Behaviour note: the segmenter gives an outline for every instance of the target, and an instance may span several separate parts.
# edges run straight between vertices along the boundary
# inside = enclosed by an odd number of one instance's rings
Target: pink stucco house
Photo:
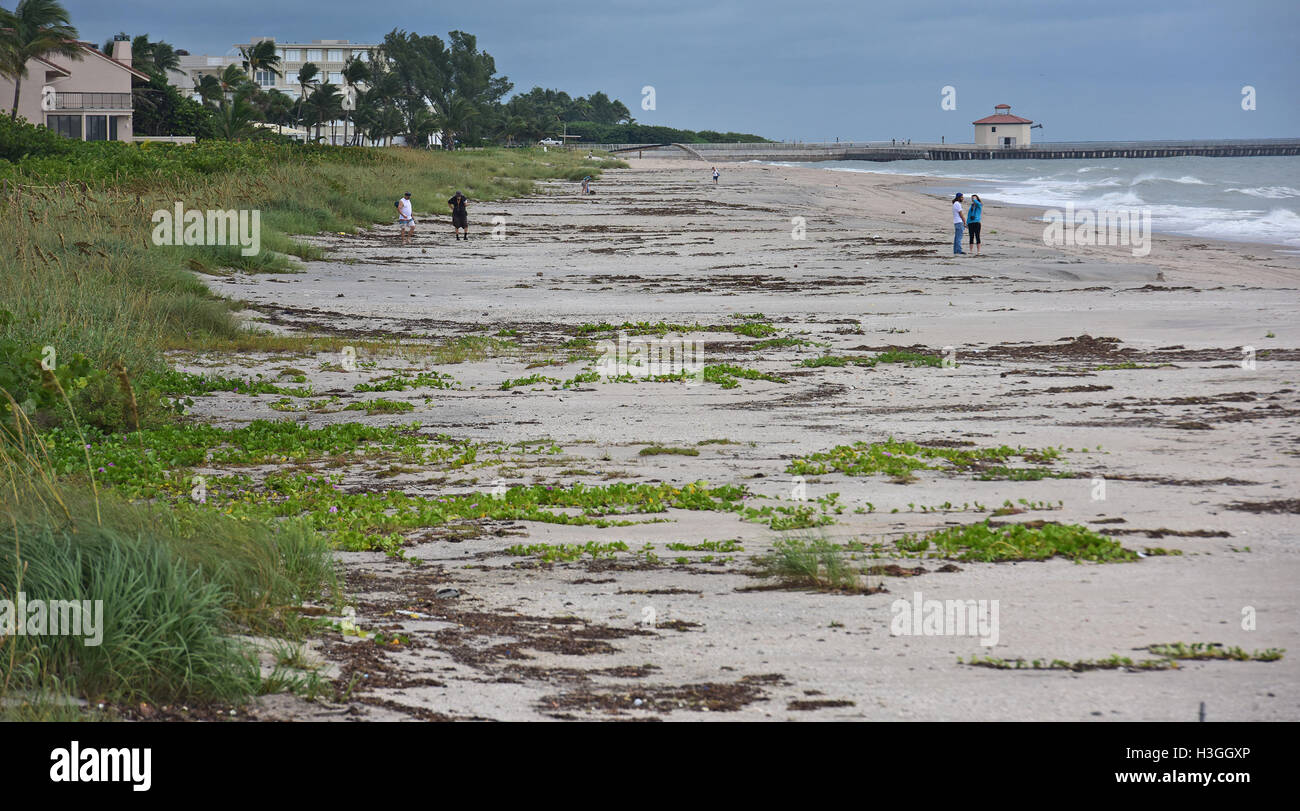
[[[87,140],[133,140],[131,78],[149,79],[148,75],[132,67],[131,41],[114,41],[112,55],[104,54],[88,43],[79,42],[81,59],[69,59],[62,57],[34,58],[27,63],[28,75],[22,81],[18,115],[31,123],[42,124],[64,136]],[[12,104],[14,86],[11,80],[0,76],[0,105],[7,114]]]

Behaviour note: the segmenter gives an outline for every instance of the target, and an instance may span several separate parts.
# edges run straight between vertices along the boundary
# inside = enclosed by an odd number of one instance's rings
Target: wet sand
[[[414,243],[401,247],[394,226],[313,239],[332,253],[295,275],[233,276],[211,282],[216,291],[247,302],[249,319],[274,329],[409,339],[512,333],[525,351],[501,358],[431,367],[456,378],[455,388],[383,394],[415,404],[412,414],[366,417],[336,409],[292,415],[313,425],[358,419],[387,425],[418,420],[424,432],[487,443],[550,439],[562,451],[454,474],[420,471],[381,478],[361,464],[347,469],[348,485],[437,495],[521,484],[645,482],[740,484],[780,505],[794,503],[790,459],[857,441],[905,440],[957,447],[1001,445],[1069,448],[1058,465],[1077,476],[1016,482],[921,470],[912,483],[834,473],[805,479],[810,500],[835,492],[846,509],[827,526],[784,534],[869,543],[986,519],[988,511],[921,511],[920,506],[1033,502],[1060,506],[993,519],[1084,524],[1139,551],[1154,546],[1183,552],[1124,563],[974,563],[898,557],[880,561],[925,573],[873,577],[886,591],[867,595],[759,588],[750,561],[783,534],[730,513],[669,510],[667,522],[601,528],[482,520],[461,538],[446,528],[413,534],[418,567],[374,553],[341,553],[361,624],[403,629],[414,644],[382,655],[337,642],[322,646],[338,674],[372,673],[348,706],[267,699],[261,718],[545,718],[1043,720],[1195,720],[1202,701],[1209,720],[1300,719],[1297,523],[1300,259],[1264,246],[1155,235],[1147,257],[1116,247],[1048,248],[1034,211],[985,203],[984,257],[952,256],[948,200],[917,192],[926,179],[744,164],[726,165],[715,188],[704,163],[658,158],[606,173],[585,199],[574,184],[548,184],[534,198],[470,205],[472,241],[454,242],[448,218],[422,214]],[[586,322],[659,321],[718,324],[760,312],[787,336],[826,345],[754,349],[757,338],[703,332],[708,364],[727,363],[781,376],[786,382],[742,380],[737,388],[642,382],[499,388],[503,381],[537,373],[567,381],[589,366],[582,362],[529,368]],[[1003,671],[958,664],[958,657],[1095,660],[1175,641],[1291,650],[1280,662],[1192,661],[1166,671]],[[999,600],[999,643],[990,649],[971,636],[892,636],[890,604],[917,591],[926,599]],[[589,542],[655,543],[664,564],[644,565],[631,556],[535,567],[503,552],[513,544]],[[892,347],[952,357],[955,367],[801,367],[800,360],[824,354],[866,354]],[[195,412],[221,422],[285,418],[266,398],[200,397]],[[354,373],[324,372],[301,360],[314,388],[350,400],[352,385],[412,364],[396,356]],[[666,543],[735,540],[745,549],[724,561],[674,563]],[[180,357],[184,368],[271,373],[284,357]],[[698,456],[639,454],[650,443],[693,448]],[[791,217],[804,217],[806,239],[793,239]],[[1256,348],[1255,368],[1242,368],[1243,346]],[[490,238],[495,216],[503,217],[503,239]]]

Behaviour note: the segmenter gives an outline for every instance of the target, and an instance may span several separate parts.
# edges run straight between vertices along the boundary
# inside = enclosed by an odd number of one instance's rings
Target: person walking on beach
[[[963,198],[963,193],[957,192],[952,203],[954,236],[953,249],[954,254],[963,254],[962,245],[963,229],[965,225],[965,217],[962,210]]]
[[[717,186],[720,174],[715,165],[712,169],[712,177],[714,185]]]
[[[415,227],[410,191],[404,193],[404,197],[395,202],[398,213],[399,235],[402,243],[406,244],[414,234]]]
[[[981,241],[981,231],[982,203],[977,194],[973,194],[966,220],[968,233],[969,245],[975,256],[979,256]]]
[[[461,238],[461,231],[464,230],[464,239],[468,242],[468,222],[466,205],[467,199],[459,190],[448,201],[451,210],[453,229],[458,242]]]

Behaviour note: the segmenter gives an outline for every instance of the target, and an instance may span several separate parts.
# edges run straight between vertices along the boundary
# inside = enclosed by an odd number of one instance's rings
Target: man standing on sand
[[[954,237],[953,250],[954,254],[964,254],[962,247],[963,231],[965,224],[965,218],[962,210],[963,194],[959,192],[955,196],[952,203],[953,217]]]
[[[717,186],[720,174],[715,165],[712,169],[712,177],[714,185]]]
[[[459,190],[448,201],[452,215],[452,222],[457,242],[461,237],[460,232],[464,230],[464,239],[468,242],[468,222],[466,205],[467,199]]]
[[[411,195],[409,191],[404,194],[403,198],[395,202],[399,218],[400,238],[403,244],[406,244],[413,235],[415,231]]]

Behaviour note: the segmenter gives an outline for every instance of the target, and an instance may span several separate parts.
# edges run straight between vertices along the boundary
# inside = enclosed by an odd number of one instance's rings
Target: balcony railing
[[[55,110],[132,110],[132,94],[128,92],[60,92],[55,94]]]

